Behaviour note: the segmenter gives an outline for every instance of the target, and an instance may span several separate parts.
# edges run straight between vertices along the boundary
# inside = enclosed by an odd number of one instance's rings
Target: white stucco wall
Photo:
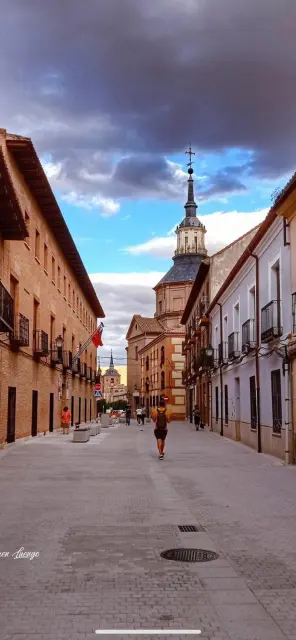
[[[262,442],[262,451],[284,458],[285,442],[285,381],[282,371],[282,358],[276,354],[271,352],[271,344],[261,344],[259,363],[260,367],[261,424]],[[257,247],[255,251],[259,258],[259,310],[273,299],[271,288],[271,266],[278,258],[280,263],[281,319],[283,330],[282,338],[271,343],[281,346],[292,327],[291,296],[290,267],[290,248],[284,245],[282,221],[277,219],[273,224]],[[228,385],[229,426],[224,426],[224,434],[236,438],[236,427],[235,422],[240,418],[240,437],[243,442],[257,448],[257,432],[251,431],[250,424],[250,377],[255,375],[255,355],[249,354],[241,362],[237,361],[223,368],[223,386]],[[224,342],[236,328],[233,323],[234,307],[239,301],[240,318],[239,319],[240,345],[241,341],[242,324],[250,318],[249,289],[255,285],[255,259],[250,257],[236,276],[227,290],[221,297],[223,324],[226,314],[228,318],[227,335],[222,337]],[[273,434],[273,430],[271,386],[271,370],[280,369],[281,375],[282,417],[282,431],[280,436]],[[217,347],[216,341],[220,343],[220,308],[216,305],[211,315],[213,346]],[[217,369],[212,376],[212,387],[213,427],[220,430],[220,422],[216,427],[215,420],[215,386],[219,387],[219,418],[221,413],[220,398],[220,373]],[[236,397],[235,378],[239,378],[240,384],[240,401]],[[261,336],[261,310],[259,335]],[[214,329],[218,326],[218,332]]]

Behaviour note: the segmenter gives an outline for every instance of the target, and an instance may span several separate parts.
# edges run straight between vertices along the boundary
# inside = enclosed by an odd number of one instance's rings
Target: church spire
[[[192,166],[193,162],[192,159],[192,155],[195,155],[195,152],[193,152],[190,143],[189,150],[184,153],[189,154],[189,163],[187,164],[189,177],[188,182],[188,196],[187,201],[184,208],[185,208],[186,216],[188,218],[196,217],[197,206],[194,199],[194,181],[192,177],[194,172]]]
[[[109,368],[112,369],[114,369],[113,355],[112,350],[111,348],[110,364]]]

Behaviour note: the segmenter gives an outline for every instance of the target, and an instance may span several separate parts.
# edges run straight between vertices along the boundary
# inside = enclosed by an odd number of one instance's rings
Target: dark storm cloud
[[[133,194],[136,178],[142,190],[149,190],[149,176],[152,189],[161,190],[165,179],[162,156],[184,151],[190,141],[199,151],[222,151],[226,148],[238,147],[254,151],[248,168],[253,175],[273,178],[293,169],[295,162],[296,116],[295,104],[296,92],[295,64],[296,54],[296,0],[158,0],[150,3],[145,0],[110,0],[106,2],[63,0],[41,3],[36,0],[2,0],[2,18],[0,26],[1,57],[0,68],[2,90],[0,112],[2,126],[32,136],[40,152],[51,152],[54,161],[62,160],[65,182],[77,181],[80,189],[98,190],[112,197],[114,190],[127,195]],[[128,171],[124,159],[114,172],[118,185],[107,179],[113,154],[116,159],[136,154],[155,156],[143,177],[136,161]],[[222,187],[239,188],[241,179],[226,173]],[[220,185],[212,180],[214,190]]]

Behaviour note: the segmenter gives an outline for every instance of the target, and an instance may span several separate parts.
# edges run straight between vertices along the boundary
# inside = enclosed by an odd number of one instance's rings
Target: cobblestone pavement
[[[84,444],[73,444],[68,436],[53,434],[14,445],[0,453],[0,553],[10,552],[10,557],[0,557],[0,640],[86,640],[116,636],[96,635],[94,630],[115,629],[201,629],[201,635],[187,636],[207,640],[296,640],[296,499],[295,495],[296,469],[207,431],[196,433],[190,425],[173,423],[168,437],[166,458],[161,462],[157,459],[151,425],[111,428]],[[159,553],[175,547],[193,547],[217,551],[219,559],[204,563],[179,563],[162,559]],[[40,552],[33,560],[11,556],[22,547],[25,551]],[[177,526],[183,525],[197,525],[200,530],[194,533],[181,533]],[[163,635],[145,636],[151,638],[186,638],[182,632],[176,636]],[[144,638],[127,634],[121,638]]]

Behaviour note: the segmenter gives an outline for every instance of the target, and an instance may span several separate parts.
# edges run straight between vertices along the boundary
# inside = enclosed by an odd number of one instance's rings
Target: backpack
[[[167,419],[166,412],[160,409],[157,409],[157,416],[156,425],[158,429],[166,430],[167,428]]]

